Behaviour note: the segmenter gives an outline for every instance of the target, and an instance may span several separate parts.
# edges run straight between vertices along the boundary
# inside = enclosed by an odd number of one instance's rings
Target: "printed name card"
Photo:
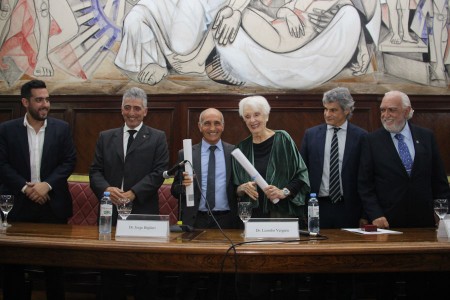
[[[245,225],[245,238],[248,239],[299,239],[299,227],[297,218],[251,218]]]
[[[138,238],[168,238],[170,230],[169,221],[169,216],[161,215],[131,215],[125,220],[118,220],[116,228],[116,239],[125,237]]]

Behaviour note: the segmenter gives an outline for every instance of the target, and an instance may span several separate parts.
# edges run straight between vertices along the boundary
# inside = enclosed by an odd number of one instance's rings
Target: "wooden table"
[[[378,235],[374,236],[360,235],[340,230],[321,230],[326,240],[316,240],[301,236],[301,241],[271,244],[260,243],[240,245],[236,245],[236,257],[231,250],[226,256],[231,244],[219,230],[209,230],[192,233],[171,233],[169,240],[137,242],[110,240],[99,240],[98,228],[93,226],[81,226],[13,223],[13,226],[0,233],[0,263],[7,263],[41,265],[53,265],[71,267],[198,272],[220,272],[222,260],[224,272],[234,272],[236,265],[238,272],[279,273],[356,273],[381,272],[450,271],[450,240],[437,238],[435,229],[398,229],[404,234],[396,235]],[[239,230],[225,230],[226,235],[236,244],[244,242]]]

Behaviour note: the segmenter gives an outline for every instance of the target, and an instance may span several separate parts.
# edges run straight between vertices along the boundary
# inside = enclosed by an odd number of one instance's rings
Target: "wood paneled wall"
[[[246,95],[214,94],[198,94],[160,95],[149,95],[149,112],[144,124],[166,131],[170,154],[170,165],[176,162],[177,152],[182,146],[182,139],[191,138],[193,143],[199,142],[201,138],[197,125],[199,115],[202,110],[208,107],[216,107],[223,112],[225,120],[225,129],[222,140],[232,143],[237,143],[243,139],[249,134],[245,125],[238,114],[238,101]],[[97,138],[100,131],[122,126],[123,122],[120,112],[121,96],[74,95],[52,95],[51,116],[65,120],[71,125],[78,156],[75,173],[87,174],[93,157]],[[267,94],[267,98],[272,107],[268,127],[274,129],[283,129],[289,132],[299,147],[305,130],[307,128],[323,123],[322,94]],[[447,173],[450,174],[450,97],[441,95],[413,95],[411,100],[415,113],[412,120],[415,124],[432,129],[435,133]],[[356,104],[352,122],[370,132],[380,127],[379,106],[382,95],[357,95],[353,94]],[[18,95],[11,96],[0,96],[0,122],[23,116],[25,112]]]

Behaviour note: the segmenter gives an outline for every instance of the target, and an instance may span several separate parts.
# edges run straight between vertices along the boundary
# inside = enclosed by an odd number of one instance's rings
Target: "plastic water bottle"
[[[310,193],[310,198],[308,202],[308,231],[311,233],[319,233],[320,229],[319,222],[319,203],[316,197],[316,193]]]
[[[110,234],[111,232],[111,228],[112,218],[113,208],[112,203],[110,197],[110,192],[104,192],[104,195],[100,202],[100,210],[99,229],[99,233],[102,234]]]

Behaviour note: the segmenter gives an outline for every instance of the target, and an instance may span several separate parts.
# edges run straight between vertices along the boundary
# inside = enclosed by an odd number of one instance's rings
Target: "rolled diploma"
[[[190,161],[184,165],[185,167],[185,172],[187,172],[189,176],[193,178],[192,161],[192,140],[190,139],[184,139],[183,142],[184,160]],[[186,201],[186,207],[190,207],[194,206],[194,184],[185,187]]]
[[[268,185],[268,184],[265,180],[254,167],[241,151],[240,149],[236,149],[231,152],[231,154],[239,163],[256,183],[263,191]],[[279,199],[275,199],[271,202],[275,204],[279,202]]]

